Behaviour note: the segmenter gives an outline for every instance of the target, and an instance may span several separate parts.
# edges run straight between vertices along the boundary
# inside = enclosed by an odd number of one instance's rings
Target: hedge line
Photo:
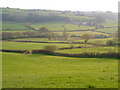
[[[3,49],[1,50],[0,51],[5,52],[11,52],[18,53],[22,53],[29,54],[31,52],[27,50],[23,50],[13,49]]]
[[[13,40],[16,42],[26,42],[39,43],[56,43],[69,44],[69,42],[49,42],[41,41],[37,41],[25,40]],[[107,46],[109,45],[102,44],[90,43],[86,43],[89,44],[99,46]],[[73,44],[86,44],[83,42],[73,42]]]
[[[10,52],[19,53],[30,54],[34,54],[39,53],[49,55],[61,56],[72,57],[81,57],[94,58],[92,57],[97,58],[103,58],[101,57],[106,58],[120,58],[120,53],[111,52],[105,53],[100,53],[96,52],[92,53],[88,53],[74,54],[64,53],[54,52],[46,50],[38,50],[38,49],[30,51],[26,50],[18,50],[14,49],[14,50],[3,49],[1,50],[0,51],[5,52]]]
[[[71,49],[82,48],[90,48],[95,47],[97,46],[93,46],[83,47],[79,46],[77,47],[69,47],[59,48],[59,50]]]
[[[53,52],[45,50],[32,50],[33,55],[35,53],[40,53],[50,55],[62,56],[71,57],[88,57],[86,58],[92,57],[96,58],[100,57],[109,58],[119,58],[120,57],[120,53],[115,53],[111,52],[105,53],[95,53],[97,52],[93,53],[87,53],[75,54],[63,53]]]

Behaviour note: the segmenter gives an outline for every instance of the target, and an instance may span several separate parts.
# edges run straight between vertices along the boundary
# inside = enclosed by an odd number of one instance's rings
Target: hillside
[[[5,31],[16,31],[32,30],[29,26],[34,28],[37,29],[42,28],[40,27],[44,26],[48,28],[53,31],[59,31],[64,30],[64,27],[67,30],[82,30],[93,29],[105,27],[116,27],[117,25],[117,13],[113,13],[108,11],[109,12],[89,12],[71,11],[62,11],[50,10],[32,9],[28,9],[10,8],[2,8],[2,17],[3,23],[2,30]]]

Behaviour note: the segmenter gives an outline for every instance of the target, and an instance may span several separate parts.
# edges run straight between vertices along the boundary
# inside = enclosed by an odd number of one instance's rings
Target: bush
[[[45,47],[44,45],[44,50],[53,51],[57,50],[59,48],[55,45],[46,45]]]

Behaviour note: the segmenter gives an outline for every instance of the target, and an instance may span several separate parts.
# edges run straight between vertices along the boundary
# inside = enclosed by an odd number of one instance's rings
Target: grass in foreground
[[[53,56],[37,54],[27,55],[23,54],[9,53],[3,53],[3,88],[118,88],[118,63],[116,59],[98,58],[75,58],[65,57]]]

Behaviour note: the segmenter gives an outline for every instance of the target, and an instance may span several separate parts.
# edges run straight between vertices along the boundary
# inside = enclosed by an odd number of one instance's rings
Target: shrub
[[[53,51],[57,50],[59,48],[55,45],[46,45],[45,47],[44,45],[44,50]]]

